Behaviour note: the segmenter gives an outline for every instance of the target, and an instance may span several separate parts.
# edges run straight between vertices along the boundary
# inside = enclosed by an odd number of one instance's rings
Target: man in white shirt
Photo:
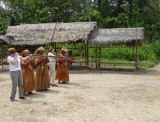
[[[54,48],[50,48],[48,55],[49,63],[48,62],[49,69],[50,73],[49,71],[50,81],[52,83],[49,83],[53,86],[58,86],[55,82],[55,63],[56,65],[55,54],[56,56],[55,49]]]

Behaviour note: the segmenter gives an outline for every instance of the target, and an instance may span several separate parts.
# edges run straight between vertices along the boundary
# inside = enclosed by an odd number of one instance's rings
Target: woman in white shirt
[[[50,48],[48,55],[49,63],[48,64],[50,73],[49,71],[50,81],[51,82],[53,83],[49,83],[53,86],[58,86],[55,82],[55,62],[56,64],[55,55],[56,55],[55,50],[54,48]]]
[[[22,83],[23,81],[21,67],[21,61],[22,61],[26,59],[31,57],[29,56],[25,58],[21,57],[20,55],[16,54],[15,48],[10,48],[8,49],[9,57],[8,55],[7,60],[9,64],[10,75],[12,82],[12,87],[10,99],[12,101],[14,101],[17,89],[17,85],[18,85],[19,93],[19,98],[21,99],[25,99],[23,92],[23,87]]]

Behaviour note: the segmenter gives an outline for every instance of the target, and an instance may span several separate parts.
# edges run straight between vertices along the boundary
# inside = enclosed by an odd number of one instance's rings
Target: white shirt
[[[48,57],[48,58],[51,64],[53,62],[54,63],[55,62],[55,58],[53,57]],[[55,56],[53,53],[49,52],[48,55],[49,56]]]
[[[21,60],[24,60],[28,58],[30,56],[25,57],[19,56],[21,55],[17,55],[11,56],[11,55],[7,57],[7,62],[9,63],[9,67],[10,71],[14,71],[21,70]],[[16,65],[15,65],[11,63],[15,58],[17,61]]]
[[[19,54],[18,56],[9,56],[7,57],[7,61],[9,64],[9,69],[10,71],[14,71],[21,70],[20,62],[21,64],[21,62]],[[17,64],[15,65],[11,64],[11,60],[12,62],[16,57],[17,59]]]

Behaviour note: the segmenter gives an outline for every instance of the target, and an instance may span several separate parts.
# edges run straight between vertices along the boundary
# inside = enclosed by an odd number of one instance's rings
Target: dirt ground
[[[122,71],[88,71],[84,70],[80,71],[71,71],[70,76],[70,84],[61,84],[57,87],[52,87],[47,91],[39,92],[35,92],[31,95],[27,95],[25,100],[18,99],[18,94],[16,97],[16,101],[12,102],[9,100],[11,88],[11,82],[9,72],[0,72],[0,122],[160,122],[160,65],[158,65],[154,68],[150,69],[136,72]]]

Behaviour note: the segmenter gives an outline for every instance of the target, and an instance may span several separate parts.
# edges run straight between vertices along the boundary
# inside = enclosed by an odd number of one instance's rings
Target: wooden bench
[[[100,69],[100,64],[112,64],[114,67],[114,72],[116,69],[116,65],[121,64],[125,64],[134,65],[135,67],[135,71],[137,71],[137,66],[138,68],[139,63],[133,62],[106,62],[100,61],[102,62],[98,62],[98,69]]]
[[[79,67],[80,65],[81,71],[84,63],[85,65],[85,61],[83,60],[74,60],[72,64],[73,68],[74,66],[74,64],[78,64]]]

